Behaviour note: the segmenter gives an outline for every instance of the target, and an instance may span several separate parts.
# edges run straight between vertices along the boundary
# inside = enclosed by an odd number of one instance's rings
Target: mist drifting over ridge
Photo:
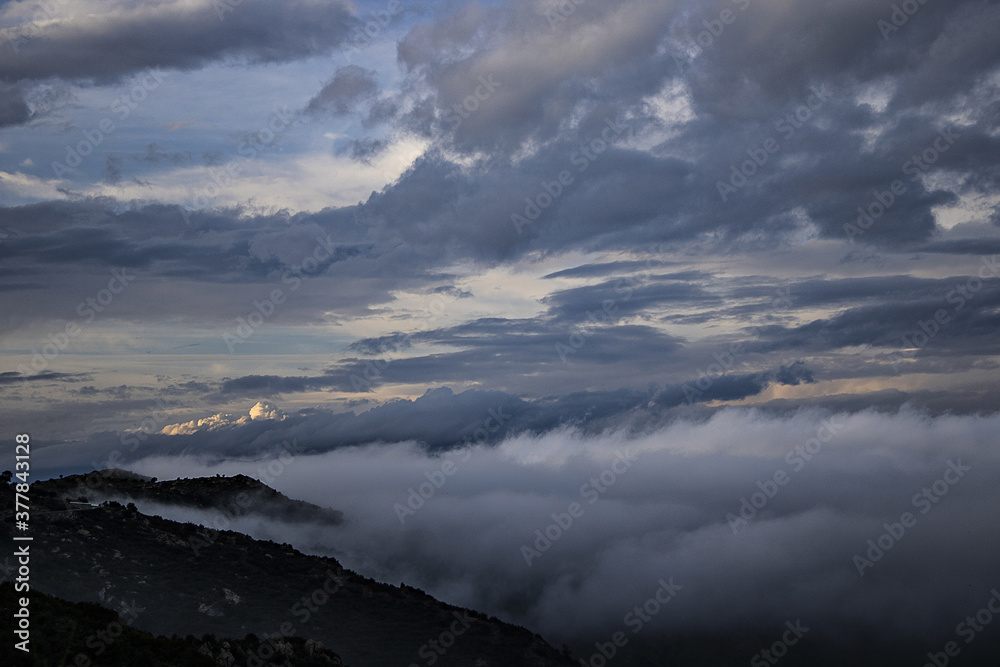
[[[404,580],[452,603],[474,606],[557,639],[580,640],[616,629],[627,611],[656,591],[658,579],[671,577],[685,589],[644,633],[765,630],[793,617],[809,618],[825,634],[883,632],[917,641],[941,637],[989,596],[998,573],[994,557],[999,539],[991,527],[1000,503],[996,441],[998,416],[930,416],[918,412],[837,414],[806,410],[782,416],[729,408],[702,422],[679,421],[643,436],[622,431],[585,435],[572,428],[508,438],[495,447],[481,446],[432,455],[415,443],[373,444],[290,458],[270,483],[288,495],[345,511],[344,527],[324,530],[233,520],[235,529],[337,556],[349,566],[386,581]],[[131,464],[135,472],[163,477],[253,473],[257,464],[223,460],[207,464],[193,457],[149,458]],[[543,532],[574,502],[583,509],[546,549],[526,558],[523,548],[542,545],[535,530]],[[869,548],[908,511],[916,521],[879,553]],[[220,517],[202,516],[209,526]]]

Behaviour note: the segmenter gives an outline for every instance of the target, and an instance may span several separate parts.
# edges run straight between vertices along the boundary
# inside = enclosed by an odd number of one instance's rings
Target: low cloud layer
[[[212,516],[176,515],[291,543],[308,552],[333,554],[350,567],[387,581],[406,581],[450,602],[471,606],[527,626],[554,640],[597,641],[621,626],[624,613],[653,595],[662,577],[685,587],[646,631],[649,637],[700,631],[761,631],[798,617],[827,637],[869,632],[929,644],[950,634],[956,622],[979,608],[997,582],[995,515],[999,511],[997,435],[1000,417],[929,416],[917,412],[837,414],[807,410],[779,418],[752,410],[728,409],[703,422],[680,421],[641,437],[620,431],[588,436],[570,428],[432,456],[413,443],[373,445],[248,463],[231,461],[207,465],[194,458],[146,458],[130,468],[160,478],[243,473],[262,479],[290,496],[344,511],[347,524],[334,530],[296,529],[245,519],[222,525]],[[535,531],[548,532],[550,547]]]

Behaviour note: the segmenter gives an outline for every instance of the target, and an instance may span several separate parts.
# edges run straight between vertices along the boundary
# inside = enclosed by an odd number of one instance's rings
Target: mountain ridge
[[[129,488],[133,493],[157,489],[165,498],[173,488],[192,491],[186,502],[199,502],[208,497],[207,488],[257,490],[257,480],[218,477],[162,483],[112,472],[81,480],[77,476],[34,482],[29,490],[32,504],[32,589],[72,602],[100,603],[120,613],[133,609],[134,628],[157,635],[244,637],[251,634],[276,642],[292,636],[318,640],[352,667],[380,667],[384,665],[523,665],[527,667],[555,667],[574,663],[534,633],[481,613],[442,603],[418,589],[378,582],[343,568],[335,558],[302,554],[290,545],[260,540],[229,530],[210,531],[199,526],[141,513],[134,505],[106,499],[98,508],[80,510],[69,502],[90,496],[75,495],[81,481],[95,495]],[[13,492],[4,494],[4,509],[11,509]],[[7,518],[2,529],[9,533],[13,526]]]

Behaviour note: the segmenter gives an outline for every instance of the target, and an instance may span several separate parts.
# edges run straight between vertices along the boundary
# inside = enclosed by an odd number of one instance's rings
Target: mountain
[[[32,600],[38,591],[75,603],[98,603],[129,619],[134,629],[157,635],[236,637],[257,636],[266,652],[276,649],[287,636],[318,641],[353,667],[383,667],[387,665],[497,666],[554,667],[574,663],[534,633],[480,613],[445,604],[414,588],[380,583],[343,568],[334,558],[304,555],[287,544],[256,540],[238,532],[213,530],[143,514],[132,505],[109,499],[94,507],[70,503],[110,497],[153,499],[160,503],[215,508],[240,498],[254,499],[244,511],[341,521],[340,514],[288,499],[257,481],[242,476],[206,478],[163,482],[119,472],[102,472],[37,482],[31,485],[30,559]],[[10,539],[14,492],[3,493],[5,539]],[[45,637],[39,624],[31,638],[36,642],[69,641],[69,637]],[[5,561],[5,579],[14,578],[13,562]]]
[[[178,638],[157,637],[129,626],[129,620],[98,604],[84,602],[73,603],[36,591],[30,592],[31,630],[36,639],[30,643],[31,653],[26,654],[15,649],[10,642],[4,642],[0,652],[4,664],[69,665],[76,667],[134,667],[139,664],[145,667],[217,667],[221,665],[246,665],[257,655],[262,655],[260,639],[252,635],[240,640],[215,638],[211,636]],[[281,658],[269,663],[273,667],[344,667],[341,658],[318,642],[297,637],[283,639],[276,654]],[[0,605],[5,609],[17,609],[17,598],[21,596],[11,582],[3,581],[0,585]]]
[[[183,507],[219,510],[232,517],[254,514],[266,518],[286,522],[306,522],[335,525],[343,522],[342,512],[291,499],[253,478],[243,475],[171,480],[158,482],[156,479],[116,469],[49,480],[42,485],[44,489],[66,499],[73,500],[85,497],[91,502],[102,502],[107,499],[123,502],[142,500]]]

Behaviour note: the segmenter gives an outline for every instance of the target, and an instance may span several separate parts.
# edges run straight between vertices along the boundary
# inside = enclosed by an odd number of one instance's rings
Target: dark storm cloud
[[[199,393],[206,393],[210,390],[210,386],[206,383],[192,380],[192,381],[173,383],[159,391],[175,395],[189,395]],[[163,380],[168,379],[164,377]]]
[[[350,351],[370,356],[375,355],[382,354],[389,351],[395,351],[405,349],[412,347],[412,337],[400,334],[361,339],[351,343],[348,347]]]
[[[334,264],[371,255],[372,244],[348,242],[350,238],[362,239],[362,233],[354,223],[346,222],[319,227],[305,216],[276,215],[255,217],[253,227],[247,228],[241,208],[191,213],[188,226],[178,206],[150,204],[122,209],[107,199],[52,202],[0,209],[0,218],[13,233],[0,244],[0,256],[23,273],[49,272],[53,267],[63,267],[52,275],[57,276],[66,271],[86,271],[88,267],[135,268],[159,276],[215,282],[278,282],[285,272],[314,277],[325,274]],[[175,153],[165,153],[151,146],[142,159],[182,159]],[[303,259],[314,255],[322,245],[318,259],[304,271]]]
[[[961,279],[927,279],[902,275],[881,275],[860,278],[818,279],[793,281],[785,285],[784,290],[797,308],[816,306],[833,306],[868,301],[882,301],[888,298],[896,302],[941,298]],[[768,298],[774,295],[775,287],[770,286],[763,277],[739,282],[762,282],[758,285],[736,286],[727,293],[728,297],[739,300]]]
[[[398,50],[400,61],[434,89],[433,103],[443,127],[456,124],[452,117],[462,120],[451,136],[456,146],[465,149],[487,148],[512,152],[526,139],[535,138],[545,141],[561,128],[562,117],[584,93],[583,81],[587,79],[600,96],[610,94],[610,71],[636,68],[635,59],[649,55],[666,30],[675,2],[647,3],[610,2],[578,7],[569,29],[554,34],[534,3],[512,2],[501,8],[469,3],[435,23],[419,24],[401,41]],[[487,97],[475,112],[460,118],[458,109],[470,98]],[[626,101],[635,88],[635,75],[631,72],[621,82],[617,91]]]
[[[105,167],[104,180],[109,183],[116,184],[122,180],[123,174],[123,166],[126,161],[150,165],[166,164],[175,167],[191,161],[191,152],[169,151],[159,146],[155,142],[147,145],[145,152],[138,154],[109,154],[105,156]]]
[[[470,266],[475,270],[564,253],[614,251],[611,259],[551,273],[548,278],[599,280],[539,297],[545,310],[535,320],[481,319],[413,336],[433,352],[391,361],[368,385],[484,382],[510,392],[552,395],[556,387],[643,386],[654,379],[670,388],[716,350],[642,324],[711,325],[712,343],[748,342],[747,368],[718,381],[720,396],[748,396],[772,379],[759,374],[797,361],[762,357],[800,351],[817,379],[846,365],[836,354],[859,344],[891,351],[946,303],[951,281],[901,275],[839,279],[811,275],[812,267],[793,266],[777,278],[682,270],[657,276],[637,257],[667,248],[673,259],[714,255],[734,260],[819,237],[846,240],[844,227],[899,181],[906,187],[851,246],[874,244],[895,257],[934,255],[945,276],[962,256],[990,251],[997,239],[945,239],[934,217],[961,197],[988,202],[998,191],[995,85],[997,41],[981,27],[997,16],[996,4],[971,1],[923,6],[904,28],[883,39],[876,21],[891,15],[893,3],[739,3],[723,2],[587,2],[553,26],[539,4],[517,1],[491,7],[473,3],[448,7],[405,34],[396,51],[407,78],[397,91],[380,92],[372,71],[355,66],[339,69],[309,105],[338,114],[358,109],[363,126],[386,125],[386,139],[352,139],[344,150],[368,158],[408,131],[430,140],[430,149],[396,180],[357,205],[308,213],[263,215],[244,209],[191,212],[189,225],[175,206],[90,199],[0,209],[0,223],[19,232],[0,246],[0,254],[18,270],[20,288],[77,284],[95,268],[133,267],[166,286],[129,315],[141,319],[177,315],[214,322],[244,314],[313,249],[318,235],[330,234],[338,249],[293,304],[276,316],[286,322],[314,322],[325,312],[346,318],[391,303],[397,290],[429,291],[449,280],[443,267]],[[113,80],[152,65],[187,69],[226,59],[276,62],[333,47],[338,31],[308,39],[341,8],[308,4],[279,10],[248,2],[198,28],[219,38],[197,51],[181,32],[173,60],[151,48],[102,65],[88,47],[66,73],[55,73],[56,46],[129,43],[118,31],[131,21],[158,26],[140,8],[100,24],[109,30],[94,38],[83,20],[53,23],[50,38],[25,41],[19,68],[53,68],[53,73],[18,76]],[[961,369],[971,355],[996,353],[995,283],[990,283],[909,361]],[[225,380],[201,378],[227,396],[261,396],[314,390],[365,391],[349,380],[369,367],[365,360],[343,359],[325,373],[301,379],[259,375]],[[779,150],[724,199],[717,188],[771,137],[779,140]],[[698,47],[697,37],[724,7],[737,15],[709,47]],[[14,305],[25,320],[71,314],[80,296],[59,307]],[[377,334],[348,348],[349,353],[373,356],[395,349]],[[780,315],[768,311],[776,287],[790,289],[795,306]],[[582,157],[591,143],[619,124],[624,129],[591,159]],[[228,34],[254,21],[264,26],[262,41]],[[608,302],[615,310],[606,322],[579,328]],[[173,164],[159,142],[145,154],[152,163]],[[555,196],[551,188],[565,170],[573,179]],[[454,108],[471,97],[478,108],[464,117]],[[558,350],[572,340],[584,343],[562,359]],[[110,179],[124,178],[120,163],[111,162]],[[930,150],[935,158],[925,171],[916,165]],[[716,333],[736,321],[746,331]],[[766,323],[752,342],[750,325]],[[514,215],[533,218],[519,230]],[[807,380],[787,369],[784,380]]]
[[[379,90],[374,71],[365,69],[356,65],[350,65],[337,70],[333,79],[320,90],[307,104],[305,111],[312,114],[328,112],[338,115],[344,115],[353,110],[358,103],[370,99],[376,95]]]
[[[625,388],[614,390],[565,392],[527,402],[510,394],[469,390],[456,395],[447,387],[429,391],[416,401],[394,401],[392,407],[380,406],[359,415],[359,423],[366,423],[362,435],[356,435],[354,426],[345,427],[336,440],[340,444],[370,440],[404,439],[403,431],[373,431],[374,424],[408,422],[411,436],[436,448],[456,442],[465,434],[453,427],[473,419],[475,411],[486,409],[491,401],[509,405],[511,413],[502,430],[489,439],[524,430],[538,433],[571,423],[598,430],[635,418],[641,422],[656,421],[666,410],[680,406],[742,399],[758,395],[772,383],[791,385],[815,382],[814,374],[802,360],[771,372],[733,373],[689,379],[662,387],[655,383],[644,390]],[[518,363],[528,363],[531,353],[524,350],[522,358],[497,360],[494,347],[487,347],[488,352],[472,354],[465,352],[365,363],[349,359],[319,376],[249,376],[223,381],[219,394],[230,399],[236,396],[255,398],[326,389],[349,392],[365,392],[385,383],[422,384],[438,381],[460,380],[471,375],[484,379],[491,378],[490,384],[502,385],[506,373],[517,373]],[[420,426],[424,415],[433,412],[441,419],[431,426]],[[400,416],[387,421],[382,418],[391,412]],[[381,345],[387,341],[365,341],[365,345]]]
[[[772,383],[793,384],[811,380],[811,371],[800,363],[771,372],[724,375],[712,378],[707,387],[699,377],[663,387],[651,386],[645,390],[630,389],[567,392],[530,400],[501,391],[467,390],[457,394],[447,387],[429,389],[416,400],[397,399],[354,414],[311,409],[264,426],[258,421],[183,435],[151,435],[139,456],[176,454],[195,450],[204,456],[217,457],[267,453],[282,442],[294,439],[304,451],[320,451],[369,443],[413,440],[432,450],[448,450],[468,441],[495,443],[510,435],[522,433],[540,434],[571,425],[592,434],[617,429],[627,422],[637,429],[650,429],[673,418],[673,408],[691,408],[715,401],[739,400],[759,394]],[[205,395],[201,401],[268,398],[283,394],[329,389],[340,391],[365,391],[378,382],[368,383],[359,364],[351,374],[337,370],[321,376],[249,376],[223,381],[219,393]],[[117,415],[129,410],[149,410],[153,399],[132,399],[141,388],[122,386],[103,389],[87,386],[78,393],[83,397],[114,396],[121,404],[91,403],[92,414],[113,408]],[[118,445],[105,433],[97,433],[80,445],[80,457],[106,456]],[[135,458],[130,452],[120,452],[123,461]],[[363,382],[360,388],[353,384],[355,378]],[[493,416],[488,428],[481,428]],[[167,425],[161,417],[159,427]]]
[[[24,98],[23,87],[0,82],[0,127],[24,123],[30,118],[31,112]]]
[[[862,241],[886,244],[926,240],[935,228],[933,208],[956,202],[957,193],[927,186],[915,176],[949,170],[968,175],[993,171],[998,144],[990,119],[975,113],[988,96],[977,88],[996,63],[998,48],[979,25],[997,9],[975,1],[934,8],[885,41],[876,20],[892,15],[893,3],[886,0],[866,5],[757,5],[616,2],[577,8],[568,19],[553,26],[532,2],[513,2],[496,9],[470,3],[432,22],[416,25],[399,45],[399,58],[415,79],[430,86],[435,95],[419,98],[420,116],[412,130],[461,150],[515,152],[529,143],[535,147],[511,174],[500,160],[484,164],[490,190],[488,196],[477,172],[451,171],[438,161],[422,161],[371,208],[390,207],[395,194],[411,200],[416,185],[453,197],[442,207],[428,197],[423,208],[430,230],[445,229],[480,253],[491,247],[502,257],[526,247],[632,247],[635,242],[684,240],[713,229],[732,242],[745,238],[772,245],[801,227],[802,219],[788,213],[800,208],[825,237],[845,238],[844,225],[898,180],[906,189],[864,234]],[[687,88],[696,117],[675,127],[668,158],[655,147],[643,156],[622,148],[606,150],[582,174],[572,170],[571,155],[599,135],[606,119],[625,123],[630,135],[647,133],[670,121],[654,115],[647,98],[680,81]],[[524,209],[524,201],[568,167],[576,180],[521,237],[503,222]],[[768,139],[778,139],[778,154],[724,200],[718,187]],[[695,37],[726,7],[738,15],[709,48],[699,48]],[[494,75],[500,85],[461,117],[454,106],[482,88],[485,75]],[[881,89],[892,102],[882,114],[855,98],[870,88]],[[936,58],[912,59],[936,43],[962,44]],[[955,128],[942,120],[948,110],[968,112],[971,123]],[[957,78],[940,76],[944,64],[965,67]],[[945,152],[933,151],[934,146],[942,130],[948,139]],[[919,114],[915,107],[935,95],[936,105]],[[996,184],[984,181],[976,192],[996,193]],[[930,148],[935,159],[925,167],[919,158]],[[570,110],[582,108],[584,115],[569,123]],[[877,126],[879,135],[872,147],[865,143]],[[694,48],[697,55],[675,55]],[[805,109],[806,122],[795,119]]]
[[[89,378],[90,374],[76,373],[67,373],[51,371],[44,371],[31,375],[26,375],[20,372],[14,371],[0,372],[0,386],[27,383],[56,381],[63,382],[77,382],[83,379]]]
[[[384,152],[391,145],[388,140],[372,138],[364,138],[350,141],[347,147],[347,151],[351,158],[366,163],[371,163],[371,160]]]
[[[801,383],[815,383],[814,373],[808,369],[803,361],[798,361],[793,364],[788,366],[782,366],[775,375],[775,379],[781,384],[788,385],[798,385]]]
[[[191,213],[188,226],[179,207],[153,204],[118,207],[108,200],[80,200],[0,209],[0,227],[16,230],[0,243],[0,256],[10,275],[2,281],[9,298],[7,316],[0,321],[0,330],[33,328],[42,337],[53,328],[52,320],[79,317],[81,305],[107,287],[113,272],[126,272],[129,285],[102,316],[120,321],[162,321],[169,318],[233,327],[237,317],[244,317],[277,289],[286,297],[269,323],[323,322],[323,313],[336,312],[338,317],[373,314],[373,306],[393,301],[393,291],[403,288],[423,290],[442,283],[440,272],[428,273],[430,258],[405,247],[382,245],[380,250],[365,240],[368,231],[347,211],[291,216],[286,213],[253,216],[251,224],[242,208]],[[28,298],[41,290],[46,294],[44,299]]]
[[[288,377],[253,375],[223,381],[220,388],[220,394],[225,395],[252,396],[269,397],[284,393],[291,393],[309,391],[320,389],[334,389],[340,391],[354,391],[347,374],[340,373],[314,377],[294,376]]]
[[[914,252],[967,255],[1000,255],[1000,239],[990,238],[979,238],[977,239],[961,239],[945,241],[937,241],[921,245],[913,248]]]
[[[563,278],[579,278],[602,277],[618,274],[631,274],[650,267],[650,262],[636,261],[617,261],[603,263],[587,264],[562,270],[545,275],[544,279]],[[708,277],[707,274],[692,271],[671,275],[675,279],[695,279],[701,277]],[[657,261],[655,266],[664,266],[665,262]]]
[[[600,326],[587,330],[582,345],[574,336],[580,332],[571,326],[572,321],[550,323],[489,318],[430,332],[415,335],[414,339],[433,344],[458,348],[458,352],[446,352],[422,358],[404,358],[394,361],[387,374],[413,380],[421,370],[431,371],[435,365],[441,366],[434,372],[449,376],[464,369],[478,368],[481,373],[490,373],[491,365],[495,371],[529,372],[532,366],[556,370],[567,365],[559,353],[561,344],[576,350],[573,362],[585,359],[591,363],[642,363],[642,359],[675,357],[683,353],[682,339],[649,326],[625,324]],[[437,381],[453,381],[459,377],[442,377]]]
[[[445,285],[434,288],[433,293],[438,294],[444,294],[458,299],[473,298],[474,296],[470,290],[464,290],[451,285]]]
[[[362,123],[363,127],[369,129],[385,123],[393,119],[399,111],[399,101],[391,98],[377,99],[370,106],[367,115],[363,118]]]
[[[977,383],[964,388],[945,390],[927,390],[903,391],[891,389],[862,393],[848,393],[789,399],[776,399],[754,405],[757,410],[776,415],[786,415],[801,409],[822,410],[850,413],[873,411],[884,413],[895,413],[902,409],[910,408],[935,417],[946,415],[986,415],[995,414],[1000,403],[1000,389],[989,383]],[[941,368],[935,369],[933,364],[922,364],[918,361],[912,372],[921,373],[941,372]],[[942,372],[950,373],[955,371],[951,365]]]
[[[649,272],[660,267],[656,258],[643,262],[583,268],[560,277],[618,275],[624,277],[551,293],[541,301],[547,308],[536,320],[480,319],[444,329],[414,333],[410,340],[440,347],[440,352],[394,360],[375,378],[364,361],[344,359],[333,374],[307,381],[267,378],[225,385],[224,395],[269,396],[288,391],[317,390],[362,391],[387,383],[425,384],[467,382],[471,376],[510,391],[553,392],[557,378],[588,383],[596,371],[616,386],[662,380],[662,375],[684,378],[695,369],[697,350],[654,326],[618,325],[621,317],[660,317],[669,323],[696,323],[753,318],[766,325],[751,342],[746,334],[729,335],[719,346],[741,341],[754,354],[806,349],[817,354],[867,344],[892,350],[905,347],[903,338],[940,308],[955,308],[945,301],[967,278],[929,279],[902,275],[785,281],[779,286],[769,277],[722,278],[700,271]],[[251,229],[237,210],[196,213],[188,227],[175,207],[153,205],[115,212],[111,201],[55,202],[2,210],[4,227],[15,231],[0,246],[0,251],[36,288],[41,277],[89,276],[99,288],[94,267],[134,267],[148,277],[183,279],[171,288],[185,295],[185,314],[216,319],[225,313],[245,316],[253,299],[261,299],[310,253],[324,234],[339,239],[330,257],[311,274],[336,280],[335,298],[347,308],[364,309],[391,300],[391,290],[424,282],[434,292],[442,280],[428,273],[442,258],[434,234],[407,235],[408,244],[384,253],[396,229],[387,221],[404,216],[389,191],[372,197],[366,206],[310,214],[257,216]],[[993,278],[917,356],[993,354],[996,286]],[[318,303],[328,309],[331,296],[316,281],[277,316],[290,321],[308,319]],[[394,349],[402,333],[356,342],[348,350],[372,356]],[[125,317],[169,316],[169,304],[140,300]],[[444,210],[450,197],[414,189],[411,205]],[[812,308],[835,309],[827,318],[795,326],[786,321],[795,312]],[[87,294],[80,295],[53,309],[50,316],[67,317]],[[777,290],[789,293],[792,306],[780,315],[773,308]],[[197,285],[208,282],[244,290],[208,294]],[[441,294],[462,299],[464,293],[446,284]],[[36,306],[24,309],[25,318],[40,316]],[[359,387],[349,376],[373,376]],[[465,252],[477,252],[472,238]],[[147,304],[144,316],[134,309]]]
[[[710,293],[699,284],[680,280],[642,285],[633,280],[621,279],[590,286],[575,288],[552,293],[541,301],[549,307],[549,315],[566,322],[585,321],[590,313],[608,310],[616,318],[647,312],[651,309],[664,305],[690,306],[718,305],[723,301],[720,297]]]
[[[890,111],[900,111],[911,105],[946,99],[976,83],[982,72],[994,68],[999,51],[979,23],[997,16],[996,4],[970,0],[955,3],[921,6],[919,19],[907,22],[905,28],[882,34],[878,21],[891,18],[894,3],[888,0],[859,4],[834,3],[821,5],[798,3],[779,5],[755,3],[738,13],[738,20],[726,34],[698,53],[690,73],[697,102],[733,118],[767,110],[754,101],[762,98],[788,101],[817,80],[828,79],[869,83],[890,76],[897,87],[890,103]],[[718,17],[719,9],[734,4],[727,2],[703,3],[678,26],[678,37],[691,43],[704,28],[703,20]]]
[[[352,21],[348,8],[339,2],[314,2],[307,0],[292,0],[278,4],[261,0],[245,0],[239,3],[207,2],[188,3],[174,2],[154,4],[135,2],[101,5],[76,13],[72,7],[57,7],[50,20],[23,23],[3,30],[4,41],[16,41],[16,49],[6,48],[0,51],[0,76],[6,81],[61,79],[113,81],[148,68],[195,69],[223,60],[240,60],[252,63],[276,63],[327,53],[342,42]]]
[[[175,165],[180,165],[190,161],[191,157],[190,152],[178,151],[169,151],[153,142],[147,145],[144,153],[134,156],[129,156],[136,161],[155,165],[165,163]]]
[[[826,350],[857,346],[871,346],[897,348],[919,348],[918,355],[992,355],[1000,352],[1000,312],[1000,279],[977,280],[978,288],[970,292],[970,278],[953,278],[936,281],[922,293],[898,294],[887,292],[877,305],[851,307],[830,318],[817,320],[795,327],[773,325],[762,327],[765,340],[747,346],[753,350],[797,349]],[[913,337],[918,334],[925,337],[923,344],[915,345]]]
[[[370,198],[358,211],[379,224],[379,233],[440,257],[443,252],[489,261],[513,259],[533,250],[634,249],[637,244],[684,243],[714,231],[721,241],[735,244],[746,238],[770,248],[801,231],[803,219],[787,211],[801,209],[826,237],[846,239],[845,224],[857,224],[857,208],[871,206],[874,191],[885,193],[893,181],[905,180],[907,190],[874,224],[866,225],[861,242],[897,243],[924,240],[935,230],[932,209],[955,201],[956,195],[945,191],[929,191],[900,172],[909,157],[857,160],[861,146],[821,132],[807,166],[790,169],[777,168],[725,202],[718,196],[717,183],[729,179],[731,165],[747,158],[713,145],[700,146],[698,164],[622,148],[609,148],[589,162],[580,151],[592,137],[581,131],[567,131],[534,155],[520,161],[515,168],[495,162],[476,170],[459,167],[433,152],[420,159],[390,187]],[[535,205],[564,171],[573,181],[543,211],[531,213]],[[705,142],[714,142],[731,129],[704,127]],[[970,135],[966,144],[953,146],[955,152],[984,139],[984,134]],[[750,139],[718,139],[719,144],[751,146]],[[423,224],[418,228],[405,222],[418,211]],[[799,132],[804,151],[810,146],[804,132]],[[976,169],[985,159],[963,169]],[[527,222],[518,225],[514,215]]]
[[[246,241],[235,240],[225,245],[208,245],[177,240],[168,242],[159,241],[142,241],[131,239],[112,226],[92,227],[81,226],[44,234],[24,234],[17,239],[0,247],[0,256],[33,259],[46,264],[95,264],[100,266],[148,268],[156,262],[168,263],[176,276],[181,265],[189,265],[192,275],[211,272],[221,276],[232,275],[234,269],[243,274],[259,278],[278,268],[278,264],[270,263],[248,256]]]
[[[519,375],[540,369],[559,370],[564,364],[557,351],[557,343],[567,344],[571,331],[528,322],[489,319],[479,320],[447,329],[416,333],[410,336],[399,334],[356,341],[349,346],[350,351],[371,356],[404,351],[417,342],[443,347],[443,352],[417,356],[367,360],[344,358],[320,376],[265,377],[251,376],[223,382],[222,392],[247,396],[269,396],[285,391],[306,391],[329,387],[340,391],[369,392],[371,388],[388,384],[416,384],[421,385],[467,381],[471,377],[502,387]],[[637,363],[642,354],[634,349],[641,345],[645,353],[662,354],[676,353],[679,347],[675,340],[650,327],[609,327],[590,336],[584,351],[588,364],[598,364],[609,361]],[[631,341],[633,351],[620,346]]]
[[[672,281],[653,282],[615,281],[558,292],[543,299],[549,310],[534,320],[480,319],[444,329],[358,340],[350,346],[353,351],[376,355],[418,342],[453,348],[439,353],[391,360],[378,374],[378,383],[459,382],[471,376],[513,389],[516,376],[546,369],[549,375],[584,378],[610,363],[623,379],[631,374],[638,380],[651,372],[672,375],[691,373],[697,360],[731,348],[752,355],[797,351],[815,354],[840,353],[857,346],[903,351],[913,346],[914,334],[932,329],[930,342],[919,340],[917,357],[971,357],[998,353],[996,308],[1000,300],[1000,284],[995,277],[984,281],[970,273],[970,277],[935,279],[900,276],[797,281],[778,288],[765,278],[715,282],[716,294],[706,295],[698,286]],[[622,316],[648,314],[660,305],[708,307],[704,314],[666,317],[667,321],[691,323],[735,320],[744,330],[716,338],[713,346],[692,346],[653,327],[616,324]],[[830,317],[791,325],[793,314],[817,309],[834,310]],[[899,374],[895,355],[878,368],[882,374]],[[835,371],[844,360],[827,359],[818,363]],[[953,372],[963,370],[957,358],[948,362]],[[795,366],[785,370],[782,379],[794,377]],[[797,379],[807,381],[814,379],[811,371]],[[357,366],[344,366],[344,372],[358,372]],[[759,324],[747,328],[749,317]]]
[[[127,385],[122,385],[100,389],[92,385],[86,385],[78,390],[72,391],[82,397],[94,397],[102,395],[106,395],[114,399],[127,400],[133,398],[134,388]]]

